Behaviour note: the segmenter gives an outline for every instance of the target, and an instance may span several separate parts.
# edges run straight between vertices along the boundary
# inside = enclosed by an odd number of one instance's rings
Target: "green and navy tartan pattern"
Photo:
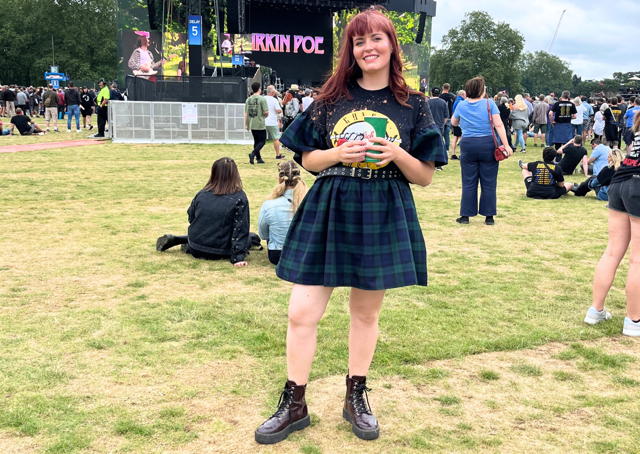
[[[320,285],[328,287],[352,287],[365,290],[379,290],[414,285],[427,286],[427,275],[426,250],[411,191],[407,182],[401,179],[387,180],[366,180],[344,177],[327,177],[316,181],[299,208],[291,223],[276,273],[281,279],[303,285]]]

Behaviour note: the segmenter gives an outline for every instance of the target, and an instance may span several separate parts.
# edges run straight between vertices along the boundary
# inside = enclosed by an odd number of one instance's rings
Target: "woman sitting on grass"
[[[530,198],[539,199],[557,199],[566,194],[574,186],[570,183],[565,183],[562,168],[554,162],[556,155],[556,151],[554,147],[548,147],[543,150],[543,161],[538,161],[526,164],[523,164],[521,160],[518,161],[519,166],[521,167],[525,185],[527,189],[526,195]]]
[[[608,192],[609,224],[609,238],[608,245],[596,268],[593,286],[593,301],[584,320],[588,324],[594,325],[612,318],[611,314],[606,310],[604,305],[607,294],[613,283],[616,272],[630,245],[628,274],[626,284],[627,312],[623,325],[623,335],[636,337],[640,335],[640,280],[638,276],[640,272],[640,200],[638,196],[640,192],[640,113],[636,113],[632,128],[634,140],[632,149],[613,176]]]
[[[614,175],[620,166],[623,159],[622,152],[616,148],[610,150],[607,158],[608,166],[602,169],[597,176],[592,176],[580,184],[574,183],[571,191],[577,196],[584,196],[592,190],[594,190],[598,199],[604,201],[608,201],[608,189]]]
[[[300,169],[294,161],[278,163],[278,183],[262,206],[259,216],[259,228],[258,233],[261,238],[267,241],[269,261],[276,266],[279,262],[284,242],[293,217],[306,194],[308,188],[300,176]]]
[[[210,179],[203,189],[196,195],[187,211],[189,223],[188,235],[182,236],[177,236],[169,234],[164,235],[157,240],[156,249],[161,252],[178,245],[183,245],[182,250],[196,258],[211,260],[224,259],[230,259],[231,263],[238,267],[247,266],[245,258],[251,245],[249,234],[249,226],[250,222],[248,202],[236,164],[233,159],[225,157],[215,161],[212,167]]]

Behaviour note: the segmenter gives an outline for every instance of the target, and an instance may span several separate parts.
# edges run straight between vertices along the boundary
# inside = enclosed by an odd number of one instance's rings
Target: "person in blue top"
[[[497,210],[496,199],[497,178],[499,165],[495,158],[494,132],[491,126],[491,118],[499,139],[498,142],[504,144],[509,157],[514,153],[508,144],[505,128],[500,116],[499,110],[493,100],[484,98],[486,91],[485,81],[481,75],[468,81],[465,86],[467,99],[459,103],[453,115],[452,126],[459,126],[462,130],[462,139],[460,145],[461,156],[462,190],[462,198],[460,210],[460,217],[456,221],[461,224],[469,224],[469,217],[475,216],[479,213],[486,217],[485,221],[486,225],[494,225],[494,216]],[[482,189],[478,211],[478,182]]]
[[[583,112],[583,130],[582,135],[583,139],[583,143],[585,143],[587,137],[591,118],[594,116],[594,111],[593,107],[589,103],[587,97],[582,97],[581,100],[582,104],[585,108]]]
[[[452,126],[453,132],[454,137],[452,150],[451,159],[455,160],[459,159],[456,154],[456,147],[462,136],[462,131],[459,126]],[[464,90],[460,90],[452,108],[452,113],[454,112],[459,104],[466,99],[466,94]]]
[[[626,121],[626,128],[624,134],[624,140],[627,146],[626,151],[630,153],[634,140],[634,134],[632,130],[634,119],[638,112],[640,112],[640,97],[635,99],[633,106],[631,104],[624,117]]]
[[[601,143],[601,139],[594,139],[591,141],[592,153],[588,159],[585,155],[582,160],[583,171],[585,176],[592,175],[597,176],[603,168],[608,165],[608,158],[611,148]]]
[[[300,169],[294,161],[278,163],[278,184],[264,203],[259,214],[258,229],[258,235],[268,243],[268,258],[272,264],[277,265],[279,261],[286,236],[293,217],[306,194],[308,188],[300,175]]]

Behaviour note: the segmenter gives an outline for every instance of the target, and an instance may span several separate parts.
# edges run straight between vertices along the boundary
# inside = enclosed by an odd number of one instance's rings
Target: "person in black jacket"
[[[250,221],[248,200],[242,188],[242,183],[236,164],[233,159],[225,157],[213,162],[210,179],[203,189],[196,195],[187,211],[189,223],[188,235],[182,236],[167,234],[157,239],[156,250],[161,252],[178,245],[183,245],[181,249],[197,258],[212,260],[227,258],[234,265],[240,267],[248,265],[245,258],[251,245],[249,230]]]
[[[79,120],[80,112],[81,97],[80,94],[76,88],[73,81],[70,81],[68,87],[65,91],[64,102],[65,100],[66,110],[68,114],[67,121],[68,127],[67,132],[71,133],[72,119],[75,116],[76,132],[80,134],[80,124]]]
[[[91,123],[91,117],[93,113],[95,103],[94,98],[91,94],[86,86],[82,87],[82,92],[80,96],[81,101],[80,108],[82,116],[83,129],[86,129],[88,122],[89,130],[93,130],[93,126]]]
[[[499,109],[501,119],[503,123],[506,133],[509,147],[513,149],[512,140],[511,122],[510,117],[511,111],[507,105],[509,101],[507,97],[501,97],[499,101],[498,109]]]

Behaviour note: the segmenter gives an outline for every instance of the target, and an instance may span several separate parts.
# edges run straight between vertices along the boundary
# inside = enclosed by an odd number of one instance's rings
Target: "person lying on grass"
[[[14,127],[15,125],[11,123],[10,123],[6,129],[5,129],[2,121],[0,118],[0,136],[11,135],[13,135]]]
[[[518,164],[522,170],[525,185],[527,189],[526,197],[538,199],[557,199],[566,194],[572,187],[572,183],[565,183],[562,169],[559,165],[554,163],[556,155],[556,151],[554,147],[548,147],[543,150],[543,160],[525,164],[519,159]]]
[[[592,190],[594,190],[598,199],[604,201],[608,201],[608,189],[614,175],[620,166],[623,159],[622,152],[616,148],[611,150],[610,150],[607,158],[608,166],[601,170],[597,176],[592,176],[580,184],[574,182],[571,191],[577,196],[584,196]]]
[[[187,211],[189,222],[188,235],[179,236],[166,234],[157,239],[156,250],[161,252],[178,245],[182,245],[182,250],[186,253],[190,253],[193,257],[210,260],[229,259],[234,266],[241,267],[248,265],[245,258],[251,245],[249,230],[250,223],[248,202],[236,164],[231,158],[226,157],[213,162],[210,179],[203,189],[196,195]]]

